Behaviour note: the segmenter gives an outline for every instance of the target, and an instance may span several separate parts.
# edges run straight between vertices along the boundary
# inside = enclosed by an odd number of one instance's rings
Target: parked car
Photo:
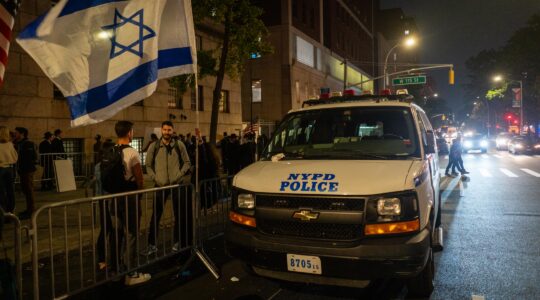
[[[464,137],[463,140],[463,152],[467,152],[473,150],[479,150],[483,153],[486,153],[489,146],[489,142],[488,140],[484,135],[480,134],[472,134],[472,135]]]
[[[507,150],[508,148],[508,144],[510,141],[513,135],[507,132],[501,132],[503,133],[499,133],[496,138],[496,149],[499,150]]]
[[[537,137],[531,136],[517,136],[512,138],[508,145],[508,152],[515,154],[525,154],[540,153],[540,142]]]

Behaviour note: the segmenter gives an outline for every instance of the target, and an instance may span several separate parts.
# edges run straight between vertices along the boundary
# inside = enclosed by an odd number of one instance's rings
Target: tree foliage
[[[214,34],[213,37],[219,42],[215,49],[198,51],[199,78],[206,76],[215,76],[216,80],[212,100],[212,113],[210,129],[210,142],[215,145],[216,139],[220,97],[225,74],[234,80],[239,79],[244,69],[244,65],[252,53],[263,55],[271,53],[272,49],[266,39],[268,32],[261,18],[262,10],[252,4],[250,0],[194,0],[192,4],[194,19],[197,28],[210,28],[219,34]],[[193,76],[186,75],[173,78],[168,83],[178,88],[181,92],[185,92],[189,86],[194,84]]]
[[[516,31],[502,48],[484,50],[467,60],[466,65],[470,73],[469,78],[469,83],[466,88],[472,103],[479,96],[484,96],[495,110],[495,115],[502,115],[505,110],[511,110],[512,96],[511,88],[517,85],[516,80],[521,80],[523,84],[523,95],[525,111],[525,119],[532,122],[540,122],[540,16],[540,12],[531,17],[523,28]],[[507,80],[502,83],[494,83],[492,79],[495,74],[500,74]]]

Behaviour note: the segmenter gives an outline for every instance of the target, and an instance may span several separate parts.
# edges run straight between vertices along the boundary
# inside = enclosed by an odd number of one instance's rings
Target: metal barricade
[[[7,253],[7,259],[13,260],[15,268],[16,283],[17,295],[18,299],[22,299],[23,282],[22,277],[22,264],[21,253],[22,249],[21,242],[21,223],[19,219],[14,215],[10,213],[6,213],[4,216],[4,229],[2,233],[2,240],[0,244],[1,250],[0,257],[4,258],[4,251],[8,252]],[[13,236],[6,234],[11,227],[13,231]],[[4,274],[5,277],[8,274]],[[5,263],[10,263],[6,261]],[[12,253],[10,256],[10,252]]]
[[[64,298],[95,287],[123,276],[190,248],[195,231],[193,227],[193,203],[196,203],[192,184],[169,186],[75,200],[45,205],[37,210],[32,217],[33,234],[32,239],[32,263],[34,299],[45,298]],[[44,263],[45,267],[39,268],[40,263]],[[160,224],[160,213],[164,213]]]
[[[73,165],[73,169],[76,180],[84,180],[90,177],[94,173],[95,159],[95,153],[46,153],[44,154],[39,154],[38,170],[34,176],[34,182],[42,182],[42,187],[46,188],[51,187],[55,181],[54,160],[59,160],[68,159],[72,161]],[[16,175],[15,182],[20,184],[20,179],[17,173]]]
[[[215,178],[204,180],[199,183],[198,204],[200,208],[198,211],[199,215],[199,222],[197,227],[199,230],[199,240],[203,241],[212,239],[223,234],[226,225],[229,219],[229,213],[231,206],[231,188],[233,176]]]

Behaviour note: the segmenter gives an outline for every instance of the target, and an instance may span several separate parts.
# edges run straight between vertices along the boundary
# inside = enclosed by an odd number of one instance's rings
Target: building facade
[[[376,39],[374,31],[374,11],[379,1],[325,0],[280,0],[278,1],[252,1],[264,10],[262,17],[269,31],[268,41],[274,48],[273,54],[261,57],[254,54],[247,64],[242,79],[242,118],[245,124],[253,123],[261,125],[261,131],[269,135],[274,129],[276,124],[289,110],[301,107],[303,101],[318,97],[322,88],[328,88],[332,91],[342,91],[345,84],[349,85],[365,82],[355,87],[360,91],[373,90],[373,82],[369,81],[376,73]]]
[[[6,125],[12,130],[19,125],[29,129],[29,138],[37,143],[42,139],[44,132],[61,128],[64,132],[64,142],[68,151],[91,153],[95,135],[99,134],[106,138],[115,138],[114,125],[117,120],[128,120],[135,123],[134,131],[135,135],[133,146],[140,150],[147,141],[152,130],[160,127],[162,121],[167,120],[173,121],[177,134],[193,133],[196,126],[196,117],[194,91],[189,90],[182,95],[176,88],[170,86],[167,80],[161,80],[154,95],[118,113],[111,119],[98,124],[75,128],[70,128],[70,115],[67,103],[63,96],[32,59],[12,40],[4,84],[0,89],[0,124]],[[223,86],[221,109],[218,122],[218,132],[239,132],[241,128],[241,99],[240,82],[225,78]],[[14,37],[24,27],[40,15],[44,13],[58,1],[44,0],[24,0],[20,12],[16,19],[14,30]],[[212,96],[215,78],[209,77],[199,81],[200,107],[199,112],[202,135],[209,135]],[[196,29],[197,47],[204,49],[215,49],[218,45],[214,31],[203,28]]]

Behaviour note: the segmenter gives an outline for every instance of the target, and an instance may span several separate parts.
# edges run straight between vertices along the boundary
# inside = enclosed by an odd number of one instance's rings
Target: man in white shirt
[[[120,258],[122,268],[133,269],[137,267],[137,260],[136,237],[138,233],[141,214],[139,199],[137,195],[114,198],[109,208],[110,215],[116,216],[117,222],[113,221],[112,224],[117,224],[118,228],[114,231],[118,234],[117,240],[114,234],[110,236],[112,240],[110,243],[111,246],[112,262],[114,268],[116,264],[116,258]],[[137,190],[143,188],[143,173],[139,153],[133,148],[129,146],[133,138],[133,123],[128,121],[118,121],[115,126],[115,131],[118,138],[116,147],[122,150],[122,154],[124,169],[124,177],[126,181],[124,192]],[[147,281],[151,278],[150,274],[133,271],[126,275],[125,282],[126,285],[136,285]],[[124,246],[116,247],[116,240]],[[116,254],[116,249],[120,249],[120,253]],[[126,200],[127,202],[127,213],[126,210]]]

